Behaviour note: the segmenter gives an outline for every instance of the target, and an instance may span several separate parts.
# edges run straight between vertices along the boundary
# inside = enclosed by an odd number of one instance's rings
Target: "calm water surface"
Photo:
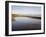
[[[15,17],[15,21],[12,21],[12,31],[19,30],[34,30],[42,28],[41,27],[41,20],[40,19],[36,19],[25,17]]]

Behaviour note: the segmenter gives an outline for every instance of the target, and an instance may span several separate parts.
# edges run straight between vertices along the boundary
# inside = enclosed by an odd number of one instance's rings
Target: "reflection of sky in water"
[[[25,17],[16,17],[15,20],[16,18],[16,22],[27,23],[27,22],[30,23],[32,22],[30,20],[32,19]]]
[[[15,11],[16,14],[24,14],[33,15],[31,14],[35,15],[35,14],[40,16],[41,12],[41,7],[33,6],[20,6],[12,5],[12,11]]]
[[[27,29],[28,27],[32,27],[32,28],[40,28],[40,25],[41,25],[41,20],[40,19],[32,19],[32,18],[28,18],[28,17],[15,17],[15,21],[12,22],[13,25],[13,29],[21,29],[22,28],[22,29],[25,29],[26,28]],[[24,27],[25,27],[25,28]],[[27,28],[26,27],[27,27]]]
[[[36,19],[25,17],[15,17],[15,21],[18,22],[25,23],[29,23],[37,21],[40,21],[40,19]]]

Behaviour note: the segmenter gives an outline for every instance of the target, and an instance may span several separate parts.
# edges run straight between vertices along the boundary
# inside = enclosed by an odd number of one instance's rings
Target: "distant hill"
[[[24,15],[20,14],[12,14],[12,17],[25,17],[32,18],[41,19],[41,17],[33,16]]]

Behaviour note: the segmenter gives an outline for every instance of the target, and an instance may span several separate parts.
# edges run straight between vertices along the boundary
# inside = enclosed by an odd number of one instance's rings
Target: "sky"
[[[41,16],[41,7],[33,6],[21,6],[13,5],[11,6],[12,10],[11,8],[12,12],[14,12],[16,14],[23,14],[30,15]]]

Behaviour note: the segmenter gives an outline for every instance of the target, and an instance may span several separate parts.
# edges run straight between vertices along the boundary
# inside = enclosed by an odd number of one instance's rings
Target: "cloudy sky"
[[[12,10],[11,8],[12,12],[14,12],[16,14],[21,14],[30,15],[41,16],[41,7],[33,6],[19,6],[13,5],[11,6]]]

